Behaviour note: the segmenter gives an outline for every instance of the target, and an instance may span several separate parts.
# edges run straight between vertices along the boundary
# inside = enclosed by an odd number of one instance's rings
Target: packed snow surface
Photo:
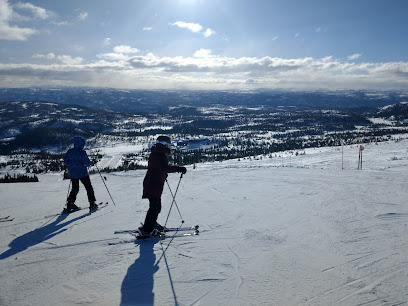
[[[44,217],[62,210],[70,183],[59,174],[39,175],[40,183],[3,184],[0,188],[0,216],[15,220],[0,222],[0,305],[281,305],[408,305],[408,140],[366,145],[363,154],[363,170],[357,170],[359,146],[345,146],[343,165],[341,148],[323,148],[306,150],[305,154],[294,155],[289,153],[223,162],[201,164],[188,168],[187,174],[182,177],[176,200],[169,214],[172,198],[167,184],[162,199],[163,206],[159,222],[170,227],[200,225],[200,235],[181,236],[185,232],[171,233],[164,239],[136,241],[130,233],[118,234],[114,231],[136,229],[144,219],[149,203],[141,198],[144,170],[90,176],[99,201],[109,202],[109,206],[89,215],[86,209],[68,215]],[[173,193],[179,181],[180,174],[169,174],[168,181]],[[76,204],[87,208],[86,194],[82,185]],[[108,194],[105,183],[114,200]]]

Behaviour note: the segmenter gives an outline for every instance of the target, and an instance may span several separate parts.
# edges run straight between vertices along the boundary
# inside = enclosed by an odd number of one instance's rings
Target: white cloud
[[[26,28],[21,28],[14,26],[10,26],[6,24],[1,25],[0,23],[0,39],[6,40],[10,40],[25,41],[31,36],[37,33],[38,32],[34,29]]]
[[[53,53],[49,53],[47,54],[34,54],[33,57],[34,58],[52,60],[57,60],[66,65],[78,65],[82,63],[83,59],[80,57],[76,57],[74,58],[68,55],[59,55],[57,56]]]
[[[114,49],[113,49],[115,53],[125,54],[138,53],[140,50],[136,48],[133,48],[129,46],[125,45],[121,45],[114,47]]]
[[[202,48],[198,50],[194,53],[194,57],[199,57],[203,58],[211,56],[212,50],[208,49],[202,49]]]
[[[88,16],[88,13],[86,12],[79,12],[78,15],[78,19],[80,19],[82,21],[86,20]]]
[[[106,46],[110,45],[112,41],[111,38],[105,38],[103,44]]]
[[[99,61],[83,64],[83,59],[49,53],[42,55],[35,55],[35,57],[56,60],[61,64],[36,65],[30,64],[0,64],[0,84],[5,87],[10,86],[31,86],[48,84],[63,85],[91,86],[163,89],[179,88],[200,89],[288,88],[305,89],[309,90],[316,89],[399,89],[408,90],[408,62],[370,63],[355,63],[334,58],[330,56],[316,59],[310,57],[290,59],[267,57],[229,57],[213,55],[211,49],[199,49],[190,57],[162,57],[152,54],[129,56],[130,53],[122,53],[112,52],[98,55]],[[126,51],[128,46],[118,48],[116,51]]]
[[[324,25],[323,26],[319,26],[315,27],[315,32],[318,33],[324,33],[328,31],[328,26]]]
[[[30,28],[24,28],[9,24],[17,20],[23,20],[24,18],[16,13],[13,9],[9,4],[7,0],[0,0],[0,39],[5,40],[12,40],[25,41],[31,36],[37,33],[37,30]]]
[[[129,56],[124,54],[118,53],[117,53],[111,52],[113,53],[108,53],[98,54],[97,57],[105,60],[112,61],[125,61],[129,59]]]
[[[186,29],[194,33],[201,33],[204,35],[203,36],[207,38],[216,34],[216,33],[213,29],[209,28],[208,28],[202,33],[203,27],[199,24],[195,23],[189,23],[181,21],[177,21],[177,22],[172,23],[168,23],[171,25],[176,26],[180,28]]]
[[[209,28],[208,27],[204,33],[204,37],[209,37],[215,34],[215,31]]]
[[[170,23],[170,25],[171,25],[186,29],[191,31],[195,33],[200,32],[203,28],[200,24],[194,23],[189,23],[181,21],[176,21],[178,22]]]
[[[64,64],[67,65],[78,65],[82,63],[83,59],[80,57],[76,57],[74,58],[68,55],[62,55],[55,57]]]
[[[21,9],[26,9],[30,11],[31,11],[35,18],[43,19],[44,20],[50,17],[52,14],[51,12],[46,10],[46,9],[36,6],[30,3],[22,3],[20,2],[16,4],[15,7]]]
[[[67,21],[62,21],[60,22],[53,22],[54,25],[55,23],[55,25],[60,27],[63,26],[68,26],[72,24]]]
[[[274,41],[278,40],[279,36],[275,36],[271,39]]]
[[[361,54],[358,53],[348,56],[348,60],[354,60],[359,58],[363,55]]]
[[[142,30],[145,31],[151,31],[152,29],[152,27],[143,27]]]
[[[51,60],[56,58],[55,54],[53,53],[49,53],[47,54],[37,54],[33,55],[33,58],[46,59]]]
[[[129,59],[132,53],[133,54],[138,53],[140,50],[127,45],[118,45],[113,48],[114,52],[108,53],[98,54],[97,57],[105,60],[112,61],[125,61]]]
[[[242,73],[248,74],[255,73],[261,73],[265,75],[297,70],[308,66],[313,59],[307,58],[290,60],[267,57],[259,58],[247,57],[235,58],[215,56],[211,55],[211,50],[205,49],[201,49],[195,52],[194,57],[157,57],[151,53],[145,56],[134,56],[128,61],[134,68],[156,68],[163,71],[172,72],[194,73],[201,72],[208,72],[221,74]],[[325,62],[323,59],[319,65],[323,65]]]

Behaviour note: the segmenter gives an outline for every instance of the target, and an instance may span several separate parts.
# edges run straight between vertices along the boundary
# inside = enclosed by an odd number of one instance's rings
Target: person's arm
[[[83,153],[83,162],[86,167],[88,167],[94,165],[94,164],[89,158],[86,152],[84,150]]]
[[[68,167],[70,160],[69,156],[70,156],[69,152],[68,150],[64,157],[64,161],[65,165],[67,165]]]
[[[164,155],[161,162],[162,166],[162,167],[166,173],[171,173],[180,172],[184,174],[186,173],[186,169],[185,167],[181,167],[173,165],[168,165],[168,159],[166,155]]]

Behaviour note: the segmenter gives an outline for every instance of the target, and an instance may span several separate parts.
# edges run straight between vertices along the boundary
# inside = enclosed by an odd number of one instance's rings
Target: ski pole
[[[180,217],[182,221],[183,224],[184,222],[184,221],[178,206],[176,200],[175,201],[176,194],[178,190],[181,180],[181,179],[183,176],[183,174],[181,174],[178,185],[177,186],[176,191],[173,198],[174,199],[174,203],[179,213]],[[172,194],[172,192],[169,185],[168,181],[166,180],[170,191]]]
[[[70,180],[67,193],[67,196],[66,199],[67,197],[66,206],[67,204],[70,191],[71,183],[72,183],[71,178]]]
[[[70,178],[70,182],[68,187],[67,198],[67,200],[70,192],[71,183],[72,183],[71,179]]]
[[[166,181],[173,199],[170,207],[169,212],[166,219],[165,226],[166,227],[169,216],[172,208],[173,204],[175,204],[181,218],[183,224],[184,222],[184,220],[181,214],[175,199],[176,195],[180,185],[181,180],[183,176],[183,174],[181,174],[176,190],[174,194],[173,196],[173,194],[169,184],[166,178]]]
[[[166,182],[167,184],[169,189],[172,196],[172,202],[169,211],[166,221],[165,225],[166,227],[167,223],[173,204],[175,204],[178,210],[180,216],[182,220],[182,223],[184,223],[184,221],[182,217],[179,209],[175,199],[183,174],[181,174],[176,190],[174,196],[171,189],[167,179],[166,178]]]
[[[106,184],[104,179],[103,178],[97,165],[95,164],[97,163],[94,164],[102,180],[109,195],[115,207],[116,205],[110,192]]]

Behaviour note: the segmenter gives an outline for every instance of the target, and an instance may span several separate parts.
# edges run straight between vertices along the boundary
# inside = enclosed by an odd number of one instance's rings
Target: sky
[[[358,89],[377,90],[408,90],[408,1],[402,0],[238,0],[75,0],[63,1],[47,0],[29,1],[0,0],[0,87],[67,86],[84,86],[132,89],[172,89],[237,90],[265,89],[328,90]]]

